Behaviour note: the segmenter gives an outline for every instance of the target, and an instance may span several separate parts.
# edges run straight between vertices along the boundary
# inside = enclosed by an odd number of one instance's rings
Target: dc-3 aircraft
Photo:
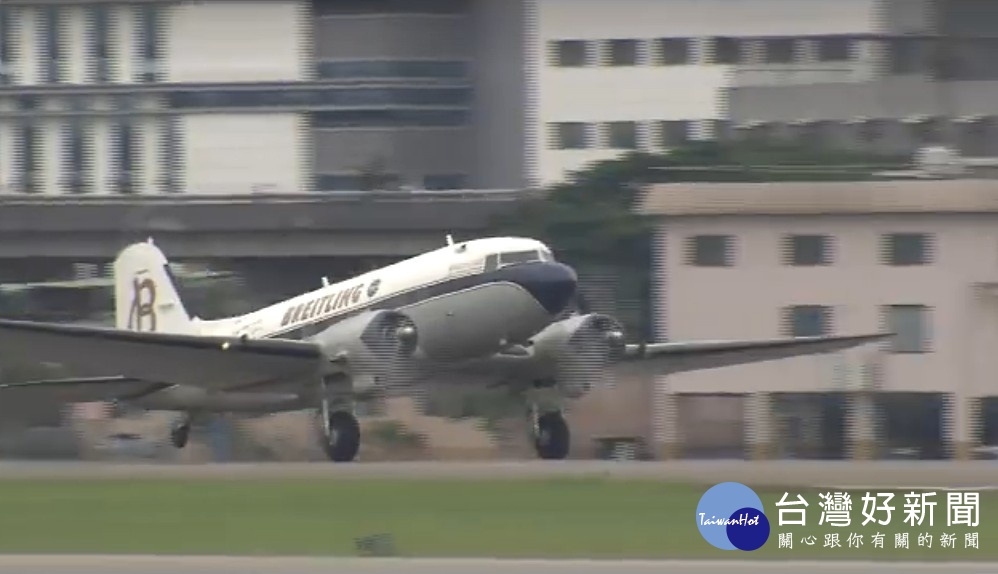
[[[889,336],[884,334],[743,341],[670,342],[627,344],[619,322],[605,314],[570,312],[578,277],[572,268],[555,260],[547,245],[529,238],[497,237],[454,243],[449,236],[444,247],[269,306],[243,316],[203,321],[186,312],[165,256],[151,241],[126,246],[114,263],[116,328],[0,320],[0,356],[63,365],[79,378],[14,383],[0,386],[0,401],[20,395],[45,396],[58,402],[119,401],[150,410],[167,410],[182,413],[171,431],[172,444],[180,449],[187,443],[192,417],[217,412],[268,413],[316,407],[323,447],[331,461],[353,461],[360,448],[360,427],[352,409],[360,396],[436,372],[476,373],[523,395],[531,419],[535,450],[542,459],[561,459],[567,455],[571,434],[562,413],[562,400],[581,396],[598,383],[612,364],[630,362],[662,374],[838,351]]]

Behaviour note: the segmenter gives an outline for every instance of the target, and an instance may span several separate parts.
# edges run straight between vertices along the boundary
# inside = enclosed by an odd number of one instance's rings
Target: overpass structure
[[[361,192],[356,193],[228,196],[118,196],[0,197],[0,259],[110,259],[127,243],[152,237],[174,259],[316,257],[401,257],[414,255],[442,245],[448,232],[458,240],[485,233],[493,217],[512,212],[520,203],[541,197],[541,192],[526,190],[473,191]]]

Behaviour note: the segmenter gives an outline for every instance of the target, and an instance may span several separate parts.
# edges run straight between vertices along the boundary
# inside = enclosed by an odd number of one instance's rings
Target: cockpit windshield
[[[506,252],[489,255],[485,261],[485,271],[494,271],[499,268],[519,264],[535,262],[551,262],[556,261],[549,250],[543,248],[538,250],[529,250]]]
[[[510,265],[524,263],[540,261],[542,260],[540,253],[536,250],[528,250],[526,251],[505,252],[499,254],[499,266],[502,267]]]

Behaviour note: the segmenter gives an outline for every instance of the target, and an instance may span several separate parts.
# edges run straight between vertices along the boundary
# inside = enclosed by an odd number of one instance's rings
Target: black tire
[[[567,457],[570,446],[570,433],[568,425],[561,413],[555,412],[549,412],[540,416],[538,420],[538,433],[534,440],[536,452],[541,459],[550,460],[560,460]]]
[[[341,411],[335,411],[329,414],[328,429],[328,437],[324,436],[323,446],[328,458],[334,462],[352,462],[358,453],[360,444],[360,428],[358,420],[352,413]]]
[[[180,449],[184,448],[188,442],[190,431],[190,425],[178,425],[171,428],[170,437],[171,442],[174,447]]]

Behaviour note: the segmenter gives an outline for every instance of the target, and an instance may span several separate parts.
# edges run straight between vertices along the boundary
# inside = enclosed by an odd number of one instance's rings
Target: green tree
[[[550,244],[560,259],[577,268],[584,283],[586,270],[595,266],[613,270],[619,279],[616,288],[617,299],[638,301],[638,308],[620,316],[632,340],[650,337],[650,297],[652,254],[651,250],[655,221],[638,215],[635,211],[646,186],[653,183],[872,180],[876,171],[902,168],[908,164],[907,157],[873,156],[867,153],[833,150],[798,142],[704,142],[677,149],[661,155],[634,153],[611,160],[598,162],[570,174],[565,181],[549,187],[542,199],[528,201],[515,211],[494,221],[493,233],[534,237]]]

